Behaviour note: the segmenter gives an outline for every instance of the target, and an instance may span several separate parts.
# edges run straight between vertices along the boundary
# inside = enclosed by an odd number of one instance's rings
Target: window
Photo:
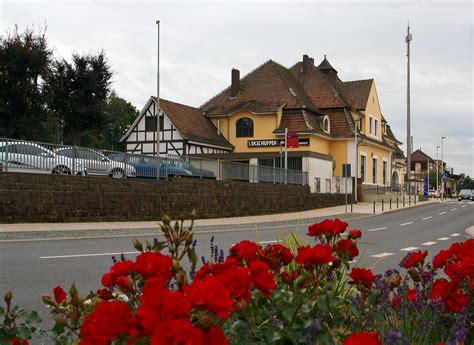
[[[366,180],[366,156],[362,155],[360,160],[361,164],[360,169],[360,173],[362,182],[365,182]]]
[[[315,191],[316,193],[320,193],[321,191],[321,185],[320,178],[316,177],[314,181],[315,181]]]
[[[373,119],[371,116],[369,119],[369,133],[372,134],[373,132]]]
[[[383,128],[383,133],[386,134],[387,134],[387,125],[385,122]]]
[[[323,121],[323,128],[324,132],[329,133],[330,133],[330,125],[329,118],[327,117],[325,117]]]
[[[372,176],[372,182],[373,184],[377,184],[377,160],[376,158],[372,158],[372,169],[373,167]]]
[[[326,186],[326,193],[331,193],[331,179],[325,179],[326,184],[325,188]]]
[[[374,128],[374,135],[377,136],[378,120],[376,119],[374,119],[374,125],[375,123]]]
[[[253,137],[254,133],[253,122],[251,119],[247,118],[242,118],[237,121],[236,126],[236,137],[238,138],[249,137]]]
[[[387,183],[387,161],[383,161],[383,185],[386,185]]]
[[[156,118],[154,117],[145,117],[145,131],[149,132],[152,131],[156,131]],[[160,119],[160,131],[162,131],[164,126],[164,117],[162,114],[159,119]]]
[[[359,124],[359,129],[358,127],[359,131],[362,131],[363,122],[363,118],[361,117],[359,117],[359,122],[358,120]]]

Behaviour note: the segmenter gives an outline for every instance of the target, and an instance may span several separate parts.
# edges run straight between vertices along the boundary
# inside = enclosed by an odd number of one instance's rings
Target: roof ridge
[[[373,78],[370,78],[366,79],[362,79],[347,81],[340,81],[343,83],[350,83],[364,81],[372,81],[375,79]]]
[[[241,78],[240,77],[240,82],[241,82],[259,69],[263,67],[265,65],[270,62],[274,62],[273,60],[269,59],[268,59],[260,65],[255,68],[249,72]],[[209,103],[213,100],[215,99],[231,88],[231,85],[229,85],[229,86],[225,88],[220,92],[209,99],[199,106],[199,109],[202,109],[202,107]]]
[[[160,97],[160,101],[162,101],[162,100],[167,102],[182,106],[196,110],[201,111],[201,109],[192,106],[177,102],[166,99]],[[156,97],[154,96],[150,96],[154,99],[152,100],[156,100]]]
[[[333,93],[336,98],[340,98],[344,104],[344,106],[346,106],[350,105],[348,101],[344,96],[340,90],[339,90],[326,79],[324,75],[319,68],[313,65],[314,69],[318,75]]]

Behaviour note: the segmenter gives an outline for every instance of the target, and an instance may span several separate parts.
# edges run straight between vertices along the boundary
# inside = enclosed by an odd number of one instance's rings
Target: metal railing
[[[0,171],[15,172],[47,173],[90,176],[107,176],[119,178],[133,178],[156,179],[157,175],[157,158],[152,156],[66,145],[61,145],[4,138],[0,138]],[[221,160],[213,160],[188,156],[184,157],[169,155],[165,157],[160,157],[160,165],[159,174],[161,179],[167,179],[171,176],[226,180],[236,180],[252,182],[282,183],[308,185],[308,176],[307,172],[238,163]]]

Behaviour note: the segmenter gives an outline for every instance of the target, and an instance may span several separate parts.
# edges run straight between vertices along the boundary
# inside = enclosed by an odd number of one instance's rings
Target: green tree
[[[49,107],[54,113],[62,129],[64,142],[80,146],[84,136],[89,138],[91,133],[93,139],[101,134],[106,124],[107,119],[105,110],[108,97],[110,93],[110,86],[112,73],[103,50],[98,55],[89,54],[73,54],[71,63],[63,59],[54,63],[53,71],[48,80]],[[100,138],[96,141],[100,143]]]
[[[32,29],[28,28],[20,34],[16,25],[14,31],[0,37],[0,136],[29,140],[46,140],[48,115],[47,111],[44,82],[49,77],[52,61],[52,51],[49,47],[45,36],[46,30],[37,33]]]

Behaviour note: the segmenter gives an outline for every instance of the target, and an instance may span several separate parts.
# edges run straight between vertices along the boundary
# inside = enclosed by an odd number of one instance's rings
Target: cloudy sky
[[[414,137],[414,149],[420,148],[432,158],[436,158],[436,146],[441,144],[441,136],[446,136],[444,143],[444,158],[448,165],[454,167],[454,172],[474,175],[473,156],[474,149],[473,98],[472,74],[473,70],[473,10],[471,2],[439,1],[381,1],[226,2],[53,1],[11,1],[0,0],[0,28],[2,33],[17,24],[22,31],[26,26],[47,27],[47,37],[57,56],[69,59],[72,52],[96,52],[104,48],[114,72],[113,87],[119,95],[141,109],[149,97],[156,92],[156,19],[161,21],[160,97],[197,107],[229,84],[231,68],[238,68],[243,76],[270,58],[288,67],[301,60],[303,53],[312,56],[318,64],[325,53],[343,81],[375,78],[383,113],[401,141],[406,142],[406,45],[404,40],[408,20],[413,34],[412,48],[412,133]]]

